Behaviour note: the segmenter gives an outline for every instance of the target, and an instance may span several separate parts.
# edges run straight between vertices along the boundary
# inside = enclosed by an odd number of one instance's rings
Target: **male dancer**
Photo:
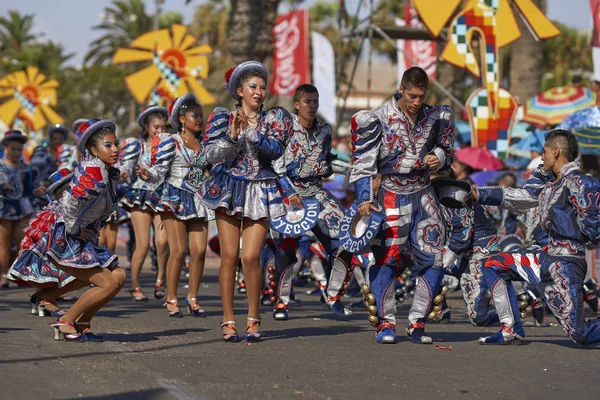
[[[379,203],[384,209],[387,218],[379,235],[380,243],[372,247],[377,263],[370,270],[371,291],[375,297],[379,320],[377,343],[396,343],[394,286],[400,254],[406,243],[410,244],[419,276],[417,281],[414,299],[408,318],[407,332],[414,343],[432,343],[432,339],[425,335],[424,320],[432,304],[433,298],[438,294],[444,273],[441,251],[445,242],[445,229],[438,200],[430,183],[429,174],[450,167],[453,155],[454,131],[453,110],[447,106],[433,107],[425,104],[429,82],[427,74],[421,67],[411,67],[403,75],[399,93],[395,95],[392,103],[374,111],[361,111],[354,116],[352,122],[353,155],[354,161],[350,181],[354,184],[360,214],[366,216],[375,208],[372,181],[377,172],[381,173],[382,181],[378,196]]]
[[[503,328],[494,335],[480,339],[480,344],[521,344],[525,334],[519,315],[512,281],[524,281],[537,286],[544,295],[551,310],[569,337],[577,343],[585,345],[600,343],[600,319],[588,322],[584,319],[583,296],[583,282],[588,267],[585,258],[586,244],[598,245],[600,241],[600,182],[580,172],[576,160],[578,156],[578,144],[573,134],[564,130],[556,129],[547,134],[542,157],[543,167],[535,171],[523,189],[478,187],[472,194],[484,204],[497,205],[519,210],[538,206],[541,228],[548,233],[548,247],[537,251],[531,249],[496,255],[485,260],[483,271]]]
[[[344,214],[343,208],[337,199],[327,190],[322,187],[322,179],[328,177],[334,172],[348,174],[350,169],[348,164],[335,160],[335,156],[331,153],[332,139],[330,124],[318,122],[316,118],[319,105],[319,95],[316,87],[305,83],[297,88],[294,97],[294,106],[297,113],[293,116],[294,122],[292,131],[287,141],[283,156],[274,163],[275,170],[280,175],[285,197],[289,198],[291,205],[301,205],[301,198],[318,200],[320,207],[317,224],[311,229],[324,248],[327,255],[323,263],[328,277],[331,270],[331,265],[338,254],[339,244],[339,230]],[[295,253],[299,239],[283,238],[277,240],[278,249],[275,258],[275,269],[269,272],[271,295],[274,299],[274,319],[287,320],[289,311],[288,305],[292,278],[292,266],[296,260]],[[352,255],[342,250],[338,260],[349,265]],[[338,299],[337,304],[334,300],[330,306],[339,313],[344,314],[344,309]]]

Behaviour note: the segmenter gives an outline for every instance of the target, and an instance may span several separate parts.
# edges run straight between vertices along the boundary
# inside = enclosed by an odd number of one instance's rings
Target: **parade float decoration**
[[[463,0],[413,0],[415,8],[426,27],[435,37],[439,37],[444,27],[448,26],[448,40],[441,56],[443,60],[468,71],[473,75],[482,80],[482,86],[472,93],[466,103],[471,129],[471,142],[474,147],[486,147],[496,156],[502,158],[507,156],[512,126],[518,105],[517,101],[511,93],[501,87],[500,49],[517,40],[522,33],[518,26],[516,18],[521,16],[537,39],[548,39],[561,33],[544,14],[531,0],[467,0],[462,10],[455,15],[455,11]],[[472,48],[475,33],[479,36],[480,61]],[[454,14],[452,21],[446,25]],[[515,15],[514,9],[519,15]]]
[[[57,105],[57,89],[60,83],[53,79],[47,80],[45,75],[41,73],[37,67],[29,66],[24,70],[7,75],[0,79],[0,98],[6,99],[0,106],[0,118],[7,126],[27,132],[39,130],[50,124],[61,124],[65,121],[52,108]]]
[[[197,42],[196,38],[187,33],[187,29],[184,25],[173,24],[170,29],[162,29],[149,32],[140,36],[131,43],[131,48],[120,48],[115,54],[112,60],[112,64],[152,62],[151,64],[125,78],[126,85],[137,102],[141,104],[155,104],[168,107],[172,100],[186,93],[192,93],[199,99],[202,104],[215,104],[215,99],[201,83],[208,77],[209,69],[209,62],[208,57],[212,52],[212,48],[207,44],[194,46]]]

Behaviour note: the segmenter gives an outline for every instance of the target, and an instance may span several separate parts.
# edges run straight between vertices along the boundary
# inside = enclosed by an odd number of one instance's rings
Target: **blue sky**
[[[88,48],[88,44],[101,34],[97,31],[93,31],[92,27],[100,22],[100,16],[104,7],[110,4],[111,0],[2,0],[2,10],[17,10],[22,13],[35,14],[35,32],[44,33],[45,37],[57,42],[61,42],[68,52],[77,53],[70,63],[74,65],[80,64]],[[591,29],[591,13],[589,7],[589,0],[548,0],[548,14],[551,19],[559,21],[569,26],[582,30]],[[185,6],[185,0],[167,0],[162,9],[180,11],[184,16],[184,22],[189,22],[196,6],[203,0],[193,0],[189,5]],[[347,0],[349,10],[356,10],[356,0]],[[145,0],[149,11],[154,11],[154,0]],[[309,4],[313,1],[309,0],[305,4]]]

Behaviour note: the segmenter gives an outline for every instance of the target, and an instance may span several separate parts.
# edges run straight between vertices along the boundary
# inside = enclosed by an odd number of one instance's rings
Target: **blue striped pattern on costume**
[[[173,159],[175,157],[176,145],[175,139],[169,135],[160,134],[153,139],[152,146],[152,153],[151,160],[152,166],[159,165],[168,165]]]
[[[141,152],[141,145],[138,139],[132,138],[125,138],[121,144],[121,148],[119,156],[119,162],[121,163],[126,162],[132,160],[136,160]]]

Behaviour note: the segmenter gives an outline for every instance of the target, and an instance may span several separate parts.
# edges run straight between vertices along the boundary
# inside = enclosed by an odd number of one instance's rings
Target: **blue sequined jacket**
[[[449,169],[452,162],[455,133],[453,111],[449,106],[439,106],[435,107],[424,104],[420,110],[414,128],[410,128],[409,121],[396,104],[402,95],[396,94],[392,103],[374,111],[360,111],[352,117],[353,167],[350,178],[350,183],[354,183],[357,205],[374,201],[372,179],[378,172],[382,174],[382,187],[391,192],[402,194],[413,193],[429,186],[429,176],[432,172],[423,161],[428,154],[435,154],[440,162],[439,170]]]

